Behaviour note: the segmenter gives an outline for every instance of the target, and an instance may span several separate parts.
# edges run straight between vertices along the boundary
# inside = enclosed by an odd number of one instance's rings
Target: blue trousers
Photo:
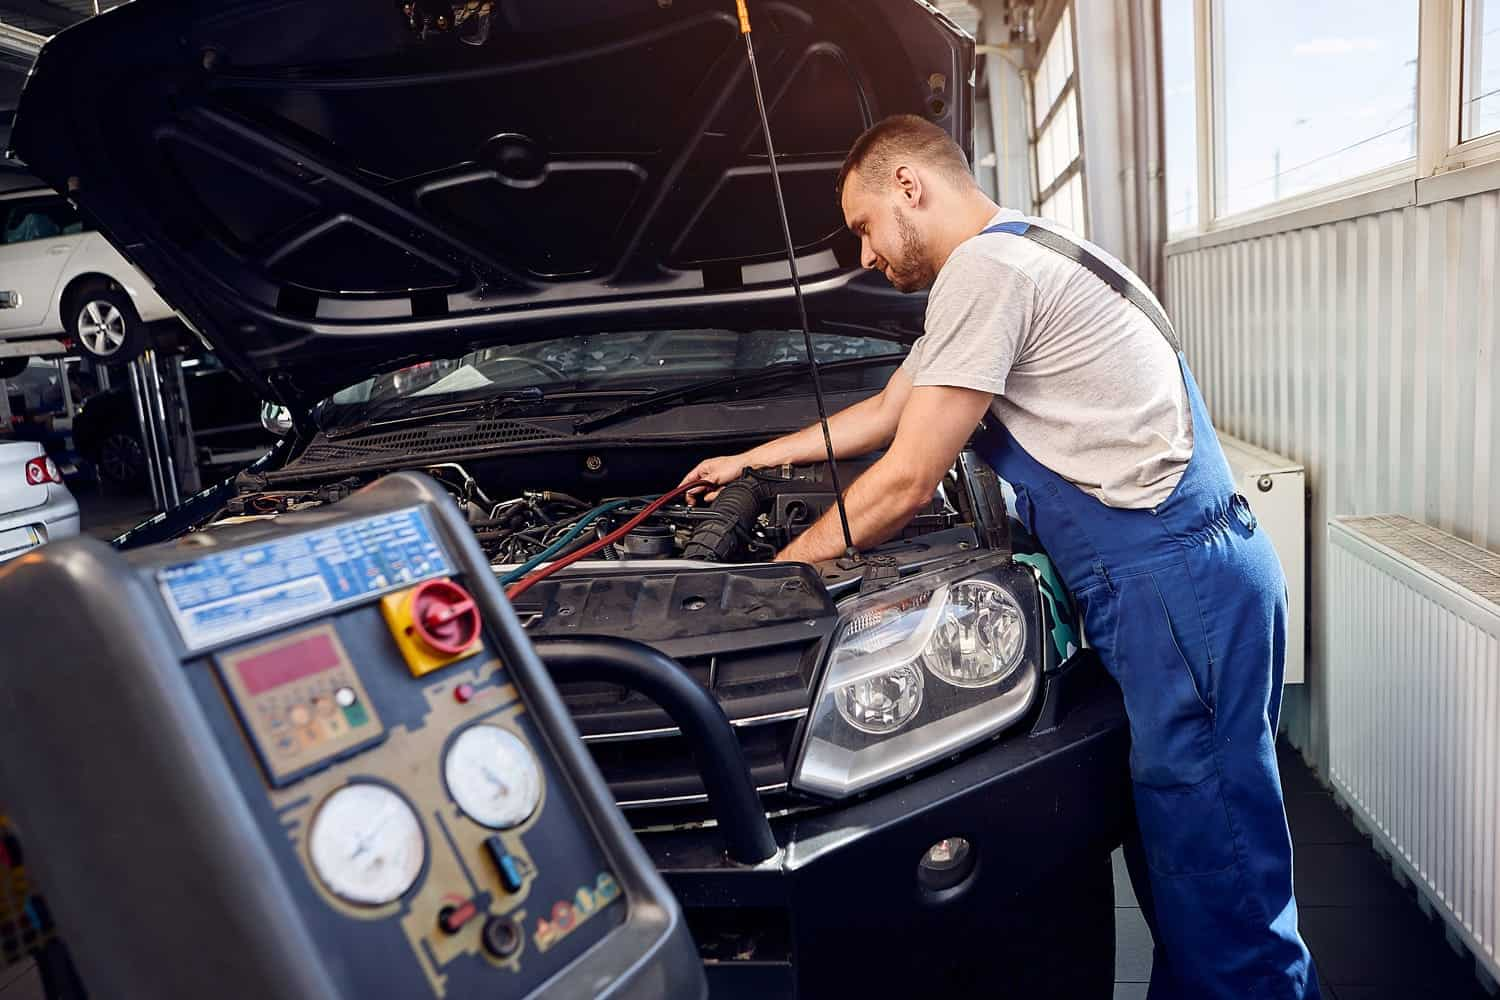
[[[1320,995],[1310,955],[1298,933],[1292,878],[1292,854],[1274,748],[1287,637],[1286,584],[1277,557],[1242,496],[1238,496],[1198,388],[1185,362],[1180,365],[1193,413],[1194,455],[1170,497],[1152,510],[1109,508],[1034,460],[999,427],[980,438],[987,459],[1015,490],[1017,514],[1043,545],[1080,606],[1089,642],[1122,689],[1132,737],[1130,764],[1139,833],[1126,845],[1132,880],[1156,942],[1150,1000],[1248,1000],[1254,998],[1306,1000]]]

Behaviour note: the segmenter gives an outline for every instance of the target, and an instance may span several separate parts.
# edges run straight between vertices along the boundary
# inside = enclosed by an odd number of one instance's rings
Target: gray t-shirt
[[[959,386],[995,394],[991,412],[1034,459],[1111,507],[1150,508],[1166,499],[1178,483],[1193,452],[1192,417],[1176,355],[1159,330],[1140,310],[1078,263],[1020,236],[985,233],[962,243],[945,263],[929,293],[924,330],[903,366],[915,386]],[[1051,222],[1003,209],[988,225],[1023,220],[1069,237],[1127,276],[1148,296],[1152,293],[1111,255]]]

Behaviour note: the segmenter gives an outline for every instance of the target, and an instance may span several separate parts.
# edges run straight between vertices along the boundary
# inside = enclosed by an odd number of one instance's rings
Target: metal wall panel
[[[1332,515],[1399,512],[1486,547],[1500,550],[1500,455],[1495,454],[1500,407],[1496,407],[1497,285],[1500,281],[1500,193],[1492,192],[1169,255],[1167,301],[1217,427],[1236,437],[1295,459],[1307,468],[1309,489],[1308,686],[1286,693],[1288,734],[1321,767],[1327,769],[1327,699],[1321,680],[1327,657],[1327,548],[1322,527]]]

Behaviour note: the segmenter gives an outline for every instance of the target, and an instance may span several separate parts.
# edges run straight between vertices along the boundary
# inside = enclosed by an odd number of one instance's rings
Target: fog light
[[[840,715],[854,728],[872,735],[888,734],[902,727],[915,716],[921,705],[923,692],[923,677],[921,671],[907,664],[890,670],[880,672],[845,685],[836,691],[835,700]]]
[[[953,888],[963,882],[973,872],[976,855],[971,843],[964,837],[951,837],[938,841],[928,848],[919,864],[918,875],[919,884],[928,891],[937,892]]]

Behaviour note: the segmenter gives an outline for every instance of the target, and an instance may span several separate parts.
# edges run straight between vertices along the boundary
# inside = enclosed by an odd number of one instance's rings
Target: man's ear
[[[921,199],[922,191],[921,179],[912,167],[905,165],[897,166],[895,173],[896,192],[908,208],[915,208]]]

